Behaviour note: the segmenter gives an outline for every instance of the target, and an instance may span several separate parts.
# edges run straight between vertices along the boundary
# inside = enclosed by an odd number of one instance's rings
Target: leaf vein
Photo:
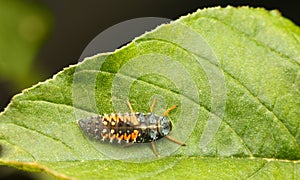
[[[277,50],[260,41],[246,33],[223,21],[219,19],[214,17],[208,16],[209,17],[205,17],[209,19],[215,20],[223,24],[239,34],[244,36],[256,43],[258,45],[262,47],[268,48],[268,49],[277,54],[281,57],[285,59],[293,64],[298,65],[296,66],[300,67],[300,62],[299,62],[295,59],[285,54],[284,53]]]
[[[277,114],[273,112],[270,108],[266,106],[264,102],[260,100],[257,96],[255,96],[253,92],[249,89],[240,81],[235,77],[229,73],[229,72],[224,69],[220,68],[223,72],[236,82],[236,84],[243,88],[244,89],[257,101],[268,111],[272,114],[279,123],[283,125],[283,126],[287,131],[290,136],[291,136],[293,141],[300,147],[300,145],[298,144],[296,139],[291,132],[283,122],[283,120],[279,118]],[[173,42],[170,42],[166,40],[161,40],[164,42],[166,42],[177,46],[189,53],[199,57],[201,57],[197,54],[196,54]],[[216,65],[210,62],[207,58],[203,57],[200,58],[204,58],[209,63],[214,66],[216,66]],[[146,40],[152,39],[156,40],[160,40],[162,39],[149,38]],[[217,117],[221,118],[218,116],[217,116]],[[208,111],[207,108],[206,110]],[[212,113],[211,111],[210,113]],[[225,123],[225,120],[224,121]]]
[[[270,162],[264,162],[261,166],[252,173],[247,177],[244,179],[249,179],[253,178],[253,177],[264,169],[269,163]]]
[[[199,104],[196,101],[189,97],[185,95],[178,93],[180,92],[172,91],[173,90],[163,88],[155,84],[139,79],[135,78],[135,77],[124,74],[119,73],[119,75],[123,75],[122,76],[134,79],[137,81],[153,86],[160,89],[168,91],[177,95],[180,95],[188,100],[189,100],[197,105],[199,105],[205,111],[215,116],[221,120],[223,120],[218,115],[210,111],[209,110],[206,106]],[[253,155],[250,149],[244,140],[228,123],[229,122],[224,121],[224,122],[234,134],[238,135],[237,136],[241,141],[241,142],[245,149],[249,154],[249,156],[253,156]],[[101,70],[83,70],[78,72],[86,71],[89,72],[89,71],[96,72],[94,71],[105,73],[111,74],[115,74],[116,73],[112,72]],[[176,44],[174,44],[180,47],[185,50],[187,49],[185,49],[180,46]]]
[[[9,144],[13,146],[16,146],[17,147],[28,154],[35,162],[36,160],[36,158],[30,153],[25,149],[13,143],[7,139],[0,139],[0,140],[4,140],[5,141]],[[0,152],[0,156],[1,158],[1,154]],[[1,147],[1,143],[0,145]]]
[[[254,156],[253,155],[251,151],[250,148],[242,137],[235,131],[233,127],[232,128],[228,122],[227,122],[218,115],[210,111],[209,110],[208,108],[202,105],[203,109],[209,113],[216,116],[217,117],[223,121],[230,129],[233,133],[237,135],[237,137],[241,140],[242,144],[246,150],[249,154],[250,156]],[[144,40],[146,41],[157,40],[165,42],[173,45],[180,48],[190,54],[192,54],[198,57],[200,57],[208,61],[208,63],[212,64],[213,66],[217,66],[217,65],[208,60],[203,56],[201,56],[190,51],[181,46],[180,45],[173,42],[168,41],[168,40],[152,38],[148,38]],[[197,102],[193,101],[194,103],[198,104]],[[220,68],[223,72],[224,72],[224,70]],[[200,103],[199,106],[201,107]],[[225,74],[227,74],[226,71]]]
[[[225,71],[224,71],[227,75],[231,77],[235,82],[236,80],[236,84],[237,84],[246,90],[256,101],[260,104],[269,112],[273,115],[274,119],[282,125],[285,130],[286,128],[287,133],[291,136],[293,141],[297,144],[298,148],[300,147],[295,137],[292,133],[287,127],[284,123],[282,119],[280,119],[278,115],[271,110],[272,109],[268,107],[259,97],[255,96],[253,92],[252,93],[250,89],[249,89],[241,82],[232,75],[229,73]]]
[[[70,153],[72,153],[72,155],[78,159],[77,155],[74,154],[76,154],[73,148],[64,142],[59,139],[48,135],[42,132],[35,129],[30,128],[23,124],[24,125],[22,125],[15,123],[8,123],[19,127],[20,127],[33,132],[41,135],[52,140],[56,142],[59,142],[60,143],[68,149],[69,149]]]

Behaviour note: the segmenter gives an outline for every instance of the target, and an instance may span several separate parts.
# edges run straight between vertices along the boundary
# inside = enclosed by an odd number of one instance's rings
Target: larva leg
[[[168,135],[164,136],[169,140],[174,142],[182,146],[186,146],[186,144]]]
[[[134,111],[132,107],[130,101],[129,103],[129,99],[127,102],[128,106],[130,109],[131,113],[134,113]]]
[[[154,98],[151,106],[150,107],[150,112],[152,113],[155,105],[156,103],[156,98]]]
[[[169,108],[164,112],[164,116],[168,116],[169,112],[174,109],[178,107],[179,106],[175,105]]]
[[[155,142],[152,141],[151,144],[153,151],[156,157],[158,157],[158,153]]]

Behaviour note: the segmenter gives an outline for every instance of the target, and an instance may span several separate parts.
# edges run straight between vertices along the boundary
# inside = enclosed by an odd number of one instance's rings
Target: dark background
[[[206,0],[202,1],[198,0],[139,0],[112,0],[108,1],[92,0],[84,1],[64,0],[60,1],[50,0],[35,0],[34,2],[45,4],[49,8],[53,15],[54,21],[54,26],[50,36],[38,53],[35,60],[35,65],[43,71],[47,75],[46,79],[51,77],[65,67],[72,64],[76,64],[83,50],[94,37],[107,28],[120,22],[134,18],[145,17],[160,17],[172,19],[176,19],[183,15],[193,12],[200,8],[219,6],[226,7],[227,5],[238,6],[242,6],[247,5],[253,7],[263,7],[269,10],[276,9],[280,11],[282,15],[291,20],[298,25],[300,25],[300,21],[299,6],[296,1],[242,1],[234,1]],[[11,98],[16,92],[11,90],[9,82],[0,82],[0,110],[7,106]],[[11,179],[15,177],[23,179],[32,179],[29,173],[15,171],[6,177],[6,179]],[[22,91],[20,88],[17,93]]]

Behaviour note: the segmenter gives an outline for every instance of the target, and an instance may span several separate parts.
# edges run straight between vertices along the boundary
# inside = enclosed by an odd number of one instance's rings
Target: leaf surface
[[[11,103],[0,116],[0,163],[34,171],[45,171],[59,178],[135,178],[135,179],[156,177],[165,178],[175,177],[232,179],[233,178],[278,178],[299,179],[300,141],[299,120],[300,110],[300,29],[288,20],[280,16],[278,12],[244,7],[238,8],[228,7],[226,8],[212,8],[201,10],[158,28],[137,38],[131,43],[115,52],[93,56],[76,65],[66,68],[52,78],[29,89],[14,97]],[[115,112],[129,112],[125,102],[129,99],[135,111],[147,112],[154,98],[158,99],[154,110],[156,114],[161,115],[169,107],[175,104],[179,107],[168,115],[175,124],[171,136],[187,143],[185,148],[164,139],[157,141],[157,147],[161,158],[155,158],[149,144],[138,144],[129,148],[92,141],[86,138],[77,125],[77,120],[96,114]]]

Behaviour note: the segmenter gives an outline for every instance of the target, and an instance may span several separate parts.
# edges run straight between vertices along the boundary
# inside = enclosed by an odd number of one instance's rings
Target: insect
[[[169,135],[172,129],[172,123],[167,117],[170,111],[178,107],[175,105],[169,108],[164,112],[163,116],[159,116],[153,113],[153,109],[156,102],[155,98],[150,108],[150,112],[146,114],[134,111],[129,101],[127,103],[130,109],[130,113],[122,113],[115,114],[115,113],[93,116],[89,118],[79,120],[78,124],[84,134],[91,138],[99,141],[112,143],[117,142],[121,144],[122,141],[125,141],[125,147],[131,145],[135,143],[151,143],[152,148],[154,153],[157,158],[158,152],[156,146],[155,141],[164,137],[182,146],[185,146],[185,143],[179,141]]]

